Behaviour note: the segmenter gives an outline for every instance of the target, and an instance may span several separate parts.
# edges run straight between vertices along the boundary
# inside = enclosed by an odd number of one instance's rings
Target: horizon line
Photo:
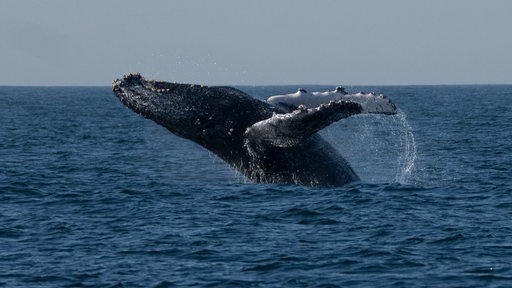
[[[512,85],[512,83],[467,83],[463,84],[457,83],[446,83],[442,84],[341,84],[343,87],[374,86],[384,87],[389,86],[501,86]],[[111,85],[82,84],[15,84],[0,84],[0,87],[32,87],[36,88],[39,87],[43,88],[60,87],[91,87],[89,88],[111,87]],[[203,84],[203,85],[212,87],[216,86],[218,87],[222,86],[243,87],[255,87],[262,86],[266,87],[287,86],[335,86],[333,87],[340,86],[339,84],[306,84],[301,84],[213,84],[211,85],[207,84]],[[172,82],[170,83],[189,84],[199,84],[197,83],[192,83]]]

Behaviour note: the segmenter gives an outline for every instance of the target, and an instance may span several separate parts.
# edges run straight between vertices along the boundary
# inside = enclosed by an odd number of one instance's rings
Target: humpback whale
[[[261,101],[235,88],[227,87],[174,83],[146,79],[136,72],[113,81],[112,90],[122,103],[137,113],[161,125],[176,135],[195,142],[214,153],[227,163],[251,180],[258,183],[282,183],[312,186],[340,186],[359,179],[347,161],[324,139],[317,132],[336,121],[360,113],[378,113],[391,114],[396,113],[396,109],[389,99],[380,98],[377,102],[389,103],[386,111],[366,107],[355,99],[332,100],[320,105],[308,105],[305,97],[297,107],[294,103],[287,103],[287,97],[281,97],[279,101]]]

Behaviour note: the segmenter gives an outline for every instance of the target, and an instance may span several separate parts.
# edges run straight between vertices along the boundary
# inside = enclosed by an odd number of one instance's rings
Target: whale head
[[[122,78],[114,80],[112,84],[112,89],[114,93],[124,104],[137,113],[163,126],[178,136],[194,141],[214,151],[216,147],[225,147],[228,142],[240,141],[246,128],[272,114],[269,107],[263,102],[252,97],[237,89],[229,87],[211,87],[200,85],[173,83],[161,81],[148,80],[136,73],[126,75]]]

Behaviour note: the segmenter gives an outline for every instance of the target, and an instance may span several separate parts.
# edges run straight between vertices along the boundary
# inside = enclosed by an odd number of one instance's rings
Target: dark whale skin
[[[357,103],[343,102],[332,102],[315,109],[300,109],[290,113],[268,103],[254,98],[238,89],[227,87],[213,87],[148,80],[137,74],[130,74],[113,81],[112,90],[122,103],[137,113],[167,128],[170,132],[199,144],[217,155],[252,181],[259,183],[280,183],[313,186],[341,186],[359,179],[347,161],[326,141],[315,132],[335,121],[361,112],[361,108]],[[274,141],[284,133],[289,141]],[[276,133],[264,133],[272,130]]]

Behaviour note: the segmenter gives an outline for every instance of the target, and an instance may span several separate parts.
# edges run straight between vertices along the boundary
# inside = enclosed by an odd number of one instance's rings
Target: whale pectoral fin
[[[270,118],[261,121],[254,124],[246,130],[245,136],[251,143],[258,144],[263,144],[281,147],[289,147],[297,145],[301,143],[320,130],[326,127],[332,123],[344,118],[361,113],[362,109],[361,105],[357,103],[344,101],[332,101],[328,104],[323,104],[316,108],[307,109],[303,104],[296,110],[290,113],[282,114],[275,114]]]
[[[382,94],[378,96],[372,93],[367,94],[363,94],[359,93],[360,94],[352,94],[343,96],[342,100],[357,103],[361,105],[362,109],[362,113],[379,114],[393,115],[397,113],[397,109],[394,103],[392,103],[390,99],[383,95]]]

